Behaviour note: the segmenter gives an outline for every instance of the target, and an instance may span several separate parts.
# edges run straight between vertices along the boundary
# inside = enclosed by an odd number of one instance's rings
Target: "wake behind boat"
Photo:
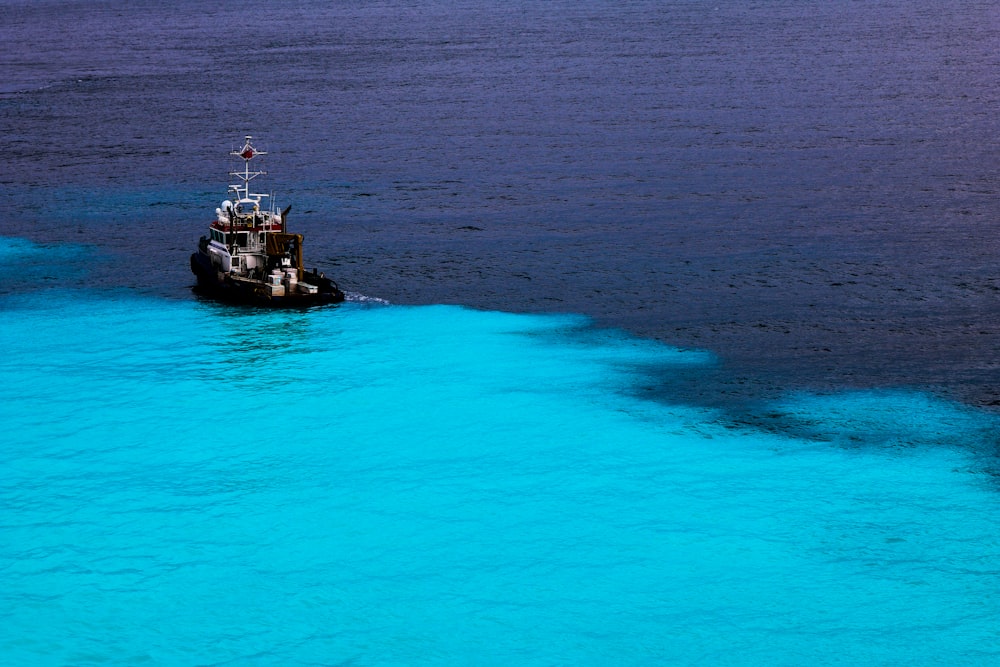
[[[344,301],[344,295],[335,282],[316,270],[305,271],[303,261],[303,236],[287,232],[286,221],[290,206],[278,213],[268,195],[250,192],[249,181],[267,172],[250,169],[250,161],[267,153],[252,147],[251,136],[247,134],[243,147],[230,153],[244,161],[243,170],[229,172],[242,182],[228,187],[232,200],[223,201],[209,227],[209,235],[201,237],[198,249],[191,257],[191,270],[197,276],[199,291],[219,300],[268,307],[289,307],[336,303]],[[261,205],[265,197],[271,201],[269,208]]]

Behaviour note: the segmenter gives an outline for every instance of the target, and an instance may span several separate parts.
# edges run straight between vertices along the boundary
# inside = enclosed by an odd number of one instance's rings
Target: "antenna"
[[[251,198],[251,194],[249,190],[249,183],[252,179],[262,175],[266,175],[267,172],[263,170],[250,170],[250,161],[257,156],[267,155],[267,151],[261,151],[255,148],[251,143],[252,135],[245,135],[245,142],[242,148],[238,150],[231,151],[230,155],[238,157],[244,160],[244,168],[242,172],[238,171],[229,172],[231,176],[235,176],[243,181],[242,186],[238,184],[230,186],[230,189],[234,190],[238,199],[247,199]],[[253,194],[258,197],[268,196],[263,194]]]

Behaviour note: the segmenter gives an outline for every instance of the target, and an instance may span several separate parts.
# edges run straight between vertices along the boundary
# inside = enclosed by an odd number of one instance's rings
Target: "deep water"
[[[249,2],[233,5],[0,1],[0,425],[0,663],[21,665],[638,664],[995,664],[1000,657],[997,418],[1000,318],[996,236],[998,9],[989,2],[800,2]],[[268,151],[266,187],[306,239],[306,259],[337,279],[351,297],[339,307],[282,313],[221,307],[194,294],[187,259],[227,190],[228,153],[247,133]]]

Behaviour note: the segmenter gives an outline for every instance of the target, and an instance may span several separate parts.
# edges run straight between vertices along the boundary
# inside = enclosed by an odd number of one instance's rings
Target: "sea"
[[[1000,114],[1000,5],[986,0],[505,0],[247,0],[242,3],[0,0],[0,664],[16,666],[457,665],[1000,665]],[[253,182],[305,237],[305,262],[335,279],[349,296],[342,305],[279,312],[218,304],[195,292],[188,259],[228,191],[233,151],[251,134],[266,174]]]

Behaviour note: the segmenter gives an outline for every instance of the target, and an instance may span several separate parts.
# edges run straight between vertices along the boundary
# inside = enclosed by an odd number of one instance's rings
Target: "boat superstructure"
[[[251,161],[268,153],[254,148],[251,135],[246,135],[242,148],[230,152],[232,156],[243,160],[242,169],[231,171],[229,175],[240,182],[229,185],[229,197],[215,210],[215,217],[209,225],[209,234],[200,238],[198,251],[191,256],[191,269],[198,279],[199,288],[213,296],[226,300],[265,306],[293,306],[340,302],[345,297],[335,282],[316,270],[306,271],[303,262],[303,236],[287,232],[286,222],[290,206],[279,212],[275,209],[271,195],[251,191],[251,181],[267,173],[251,165]]]

